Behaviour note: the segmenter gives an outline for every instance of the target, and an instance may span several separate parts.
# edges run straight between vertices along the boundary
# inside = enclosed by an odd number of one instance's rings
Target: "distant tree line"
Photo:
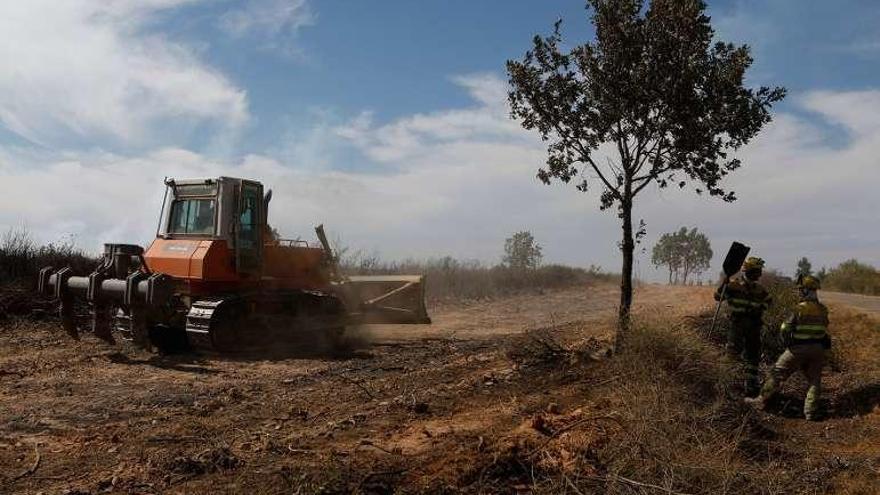
[[[387,261],[382,259],[379,254],[350,249],[339,238],[335,238],[334,247],[343,273],[347,275],[365,275],[419,273],[426,275],[426,297],[432,301],[452,299],[478,299],[502,296],[514,293],[566,288],[602,282],[611,283],[619,281],[619,275],[606,273],[597,265],[585,268],[554,264],[544,264],[542,248],[530,231],[520,231],[514,233],[504,241],[500,264],[489,264],[476,260],[461,260],[448,256],[419,260]]]
[[[823,289],[871,295],[880,295],[880,272],[874,266],[851,259],[840,263],[837,267],[829,269],[822,268],[816,275],[822,282]]]

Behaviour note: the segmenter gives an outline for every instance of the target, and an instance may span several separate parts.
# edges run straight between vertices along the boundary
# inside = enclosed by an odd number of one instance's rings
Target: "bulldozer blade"
[[[418,275],[383,275],[381,276],[354,276],[348,277],[338,285],[342,297],[349,309],[349,321],[353,324],[431,324],[426,308],[424,276]]]

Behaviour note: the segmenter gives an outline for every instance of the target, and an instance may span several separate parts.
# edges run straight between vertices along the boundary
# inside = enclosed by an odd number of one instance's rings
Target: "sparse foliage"
[[[692,185],[697,193],[705,193],[733,202],[735,194],[722,188],[721,180],[742,164],[732,153],[751,140],[771,118],[770,106],[784,97],[784,88],[762,87],[755,89],[744,86],[744,75],[752,62],[749,47],[714,41],[714,33],[703,1],[654,0],[645,9],[644,0],[588,0],[596,39],[564,51],[560,20],[549,37],[535,36],[532,47],[521,60],[510,60],[507,64],[511,87],[509,95],[511,114],[527,129],[536,130],[548,145],[547,165],[538,171],[538,178],[547,184],[554,180],[575,184],[581,192],[598,185],[602,210],[615,207],[622,224],[622,270],[618,341],[628,326],[632,296],[633,253],[635,246],[632,212],[635,197],[652,184],[659,187]]]
[[[97,259],[77,248],[72,238],[55,243],[50,243],[46,245],[38,245],[28,229],[24,226],[8,228],[0,237],[0,285],[7,283],[25,283],[31,285],[35,284],[38,271],[45,266],[51,266],[58,268],[69,266],[77,270],[88,273],[93,269]]]
[[[542,248],[535,240],[530,231],[521,231],[515,233],[510,237],[505,240],[503,262],[507,267],[519,270],[524,270],[535,269],[540,265],[542,258]]]
[[[449,256],[424,260],[407,260],[399,262],[382,261],[376,254],[363,257],[346,257],[341,260],[341,271],[347,275],[371,275],[420,273],[426,275],[426,297],[431,301],[443,300],[492,298],[514,293],[531,292],[587,285],[593,283],[615,283],[618,279],[618,275],[603,272],[599,267],[580,268],[554,264],[543,265],[533,270],[526,271],[512,269],[503,265],[490,266],[475,260],[458,260]]]
[[[822,277],[823,288],[837,291],[875,295],[880,295],[880,272],[873,266],[852,259],[842,263],[836,267],[828,270],[824,277]]]
[[[672,233],[663,234],[654,247],[652,253],[652,263],[656,266],[666,266],[669,271],[669,284],[687,284],[690,276],[698,276],[709,268],[713,254],[708,237],[694,228],[689,230],[683,226],[680,230]]]
[[[813,275],[812,266],[811,262],[805,257],[802,257],[797,263],[796,277],[809,276]]]

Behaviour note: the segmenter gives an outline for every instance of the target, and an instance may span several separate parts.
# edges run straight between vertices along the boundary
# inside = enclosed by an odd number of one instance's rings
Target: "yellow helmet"
[[[808,275],[800,277],[798,281],[798,286],[801,288],[811,290],[820,290],[821,286],[819,279],[813,276]]]
[[[743,265],[743,271],[756,270],[763,270],[765,265],[765,261],[758,257],[750,257],[746,259]]]

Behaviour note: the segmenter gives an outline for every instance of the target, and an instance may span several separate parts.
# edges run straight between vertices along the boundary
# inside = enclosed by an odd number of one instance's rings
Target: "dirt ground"
[[[823,300],[828,303],[840,306],[850,307],[869,314],[873,316],[880,316],[880,297],[856,294],[823,291],[822,296]]]
[[[616,287],[603,285],[493,300],[453,303],[431,307],[432,326],[354,328],[352,351],[341,357],[299,348],[267,359],[253,356],[154,356],[123,345],[109,346],[87,336],[71,343],[51,321],[13,320],[0,324],[0,493],[328,493],[454,492],[478,485],[483,474],[474,460],[502,440],[526,429],[542,429],[532,421],[542,411],[571,418],[588,413],[585,398],[590,388],[608,384],[602,375],[572,374],[567,366],[551,372],[513,358],[528,332],[543,328],[568,347],[583,350],[582,357],[601,350],[610,337],[617,300]],[[817,455],[846,460],[856,454],[880,470],[880,414],[873,399],[880,393],[877,371],[845,367],[829,373],[827,393],[863,393],[848,403],[838,401],[838,414],[821,424],[790,420],[784,410],[766,417]],[[647,285],[638,289],[635,314],[677,319],[703,311],[712,304],[710,288]],[[842,308],[847,317],[858,319],[867,331],[880,331],[874,320]],[[525,487],[511,486],[504,493],[520,493]]]

